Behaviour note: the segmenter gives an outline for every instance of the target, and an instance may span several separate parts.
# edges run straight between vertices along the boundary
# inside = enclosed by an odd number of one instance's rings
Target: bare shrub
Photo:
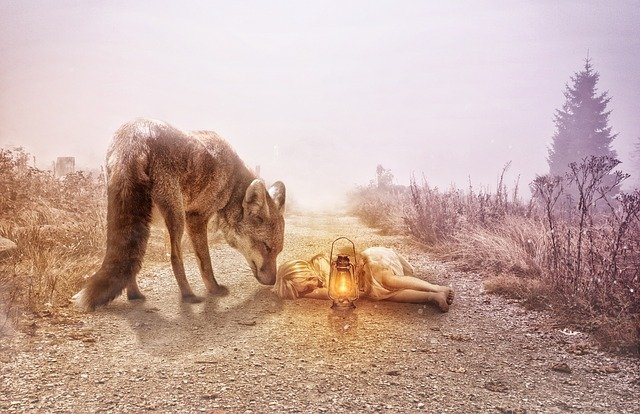
[[[544,213],[550,247],[545,259],[546,277],[560,290],[566,294],[581,297],[591,310],[610,315],[621,313],[640,313],[638,290],[640,286],[639,250],[640,192],[621,193],[612,198],[612,192],[629,176],[618,171],[612,172],[619,162],[606,157],[588,157],[579,164],[571,164],[569,173],[564,177],[540,176],[532,183],[532,187]],[[575,187],[577,200],[568,204],[558,204],[557,200],[562,198],[565,187]]]
[[[430,244],[445,240],[453,235],[459,227],[462,220],[463,195],[457,189],[453,188],[444,193],[440,192],[437,187],[432,188],[423,177],[423,184],[419,186],[413,176],[410,182],[410,204],[404,211],[404,221],[411,235],[425,243]]]
[[[518,196],[518,183],[510,194],[503,178],[511,163],[507,163],[503,168],[497,183],[497,191],[493,193],[484,190],[476,191],[470,183],[467,193],[453,186],[446,191],[442,192],[436,187],[432,188],[424,177],[420,186],[412,176],[410,183],[410,201],[406,206],[404,214],[406,225],[412,235],[424,243],[431,245],[450,241],[456,235],[474,226],[489,228],[496,224],[501,222],[509,215],[518,215],[527,216],[530,212],[531,206],[522,204]]]

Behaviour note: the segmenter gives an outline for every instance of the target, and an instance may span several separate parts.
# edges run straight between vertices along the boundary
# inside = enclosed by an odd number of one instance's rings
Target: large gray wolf
[[[108,303],[126,288],[128,300],[144,299],[136,280],[146,248],[153,212],[159,212],[168,230],[171,248],[171,265],[183,299],[187,302],[198,302],[203,300],[195,296],[186,278],[181,248],[181,241],[185,226],[192,243],[206,289],[213,294],[226,292],[226,288],[218,284],[214,276],[207,240],[207,225],[210,219],[223,234],[228,244],[243,253],[258,282],[267,285],[274,285],[276,275],[276,258],[283,248],[285,187],[282,182],[275,182],[269,189],[248,169],[228,143],[212,131],[184,132],[158,120],[138,119],[123,125],[116,133],[107,153],[107,245],[104,260],[99,270],[87,280],[83,289],[74,296],[77,304],[89,310]]]

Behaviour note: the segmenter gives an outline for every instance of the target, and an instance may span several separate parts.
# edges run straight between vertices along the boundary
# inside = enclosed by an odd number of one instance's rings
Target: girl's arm
[[[317,288],[307,293],[303,293],[302,292],[301,297],[307,298],[320,299],[329,299],[328,292],[327,288]]]

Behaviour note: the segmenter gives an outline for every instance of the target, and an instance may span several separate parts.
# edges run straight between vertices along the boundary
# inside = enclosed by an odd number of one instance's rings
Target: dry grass
[[[362,204],[362,191],[352,194],[351,204],[367,207],[352,210],[369,224],[385,223],[383,214],[401,214],[407,232],[428,246],[437,257],[455,262],[459,268],[475,271],[487,276],[487,290],[522,299],[536,306],[546,303],[558,311],[560,317],[570,316],[601,339],[604,346],[611,349],[637,350],[640,343],[640,191],[613,196],[627,175],[613,171],[619,162],[611,159],[593,157],[571,166],[571,172],[565,177],[540,177],[531,184],[536,196],[527,204],[519,198],[517,187],[509,192],[503,180],[507,165],[499,179],[496,192],[476,191],[471,187],[466,192],[452,187],[445,192],[431,187],[425,180],[419,185],[414,178],[406,191],[398,191],[402,214],[396,209],[375,208],[376,187],[369,187]],[[613,335],[596,334],[605,331]]]
[[[535,220],[514,216],[508,216],[501,222],[490,227],[472,226],[455,233],[451,238],[450,243],[437,245],[438,256],[446,260],[462,263],[470,269],[476,270],[481,269],[484,273],[493,274],[500,274],[505,273],[517,276],[533,278],[540,277],[542,272],[541,263],[545,251],[544,228],[543,224]]]
[[[80,222],[59,227],[54,225],[29,225],[11,228],[7,235],[17,243],[18,249],[3,265],[3,271],[11,274],[15,284],[19,287],[22,304],[33,310],[38,310],[45,304],[58,305],[68,302],[69,297],[78,290],[84,277],[99,265],[101,249],[98,243],[104,243],[104,236],[100,236],[101,231],[88,223]]]
[[[4,190],[0,199],[0,235],[15,242],[19,248],[0,262],[0,290],[5,293],[0,299],[5,308],[4,313],[14,317],[22,311],[37,311],[46,306],[56,306],[68,302],[69,297],[81,286],[84,277],[99,264],[104,246],[105,234],[105,201],[104,180],[102,176],[80,172],[70,174],[61,179],[54,178],[50,173],[28,166],[27,161],[30,157],[20,149],[12,151],[0,150],[0,181]]]
[[[0,149],[0,235],[15,242],[18,247],[11,255],[0,260],[0,298],[5,326],[8,320],[17,318],[22,312],[36,312],[45,307],[52,307],[67,303],[70,296],[80,287],[84,276],[97,267],[101,258],[105,237],[105,204],[104,181],[103,176],[81,172],[71,174],[61,179],[54,178],[50,173],[29,166],[27,162],[31,157],[19,149],[11,151]]]
[[[523,299],[524,305],[532,309],[544,309],[548,308],[549,300],[553,293],[548,285],[543,283],[540,279],[534,279],[502,274],[487,277],[484,283],[485,290],[489,293],[497,294],[516,299]]]

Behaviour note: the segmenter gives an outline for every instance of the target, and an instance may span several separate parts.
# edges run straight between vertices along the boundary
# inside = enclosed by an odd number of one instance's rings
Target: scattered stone
[[[526,409],[518,408],[505,408],[499,407],[498,410],[500,413],[505,414],[526,414]]]
[[[505,393],[509,391],[510,388],[505,381],[501,380],[492,380],[490,381],[489,381],[484,384],[484,388],[490,391],[495,392]]]
[[[582,356],[587,354],[590,353],[590,345],[586,343],[576,343],[568,347],[567,351],[575,355]]]
[[[570,368],[567,363],[563,362],[558,362],[560,363],[555,363],[551,368],[553,371],[565,373],[570,373],[572,372]]]
[[[386,375],[395,376],[399,376],[401,375],[400,371],[396,370],[391,370],[386,372]]]
[[[472,337],[470,335],[457,333],[447,333],[443,334],[443,336],[448,339],[456,341],[465,342],[472,341]]]
[[[219,398],[219,394],[213,393],[214,394],[210,394],[202,395],[200,398],[204,400],[214,400],[218,398]]]
[[[592,373],[609,374],[620,372],[620,368],[618,366],[614,365],[606,365],[604,366],[592,369]]]

